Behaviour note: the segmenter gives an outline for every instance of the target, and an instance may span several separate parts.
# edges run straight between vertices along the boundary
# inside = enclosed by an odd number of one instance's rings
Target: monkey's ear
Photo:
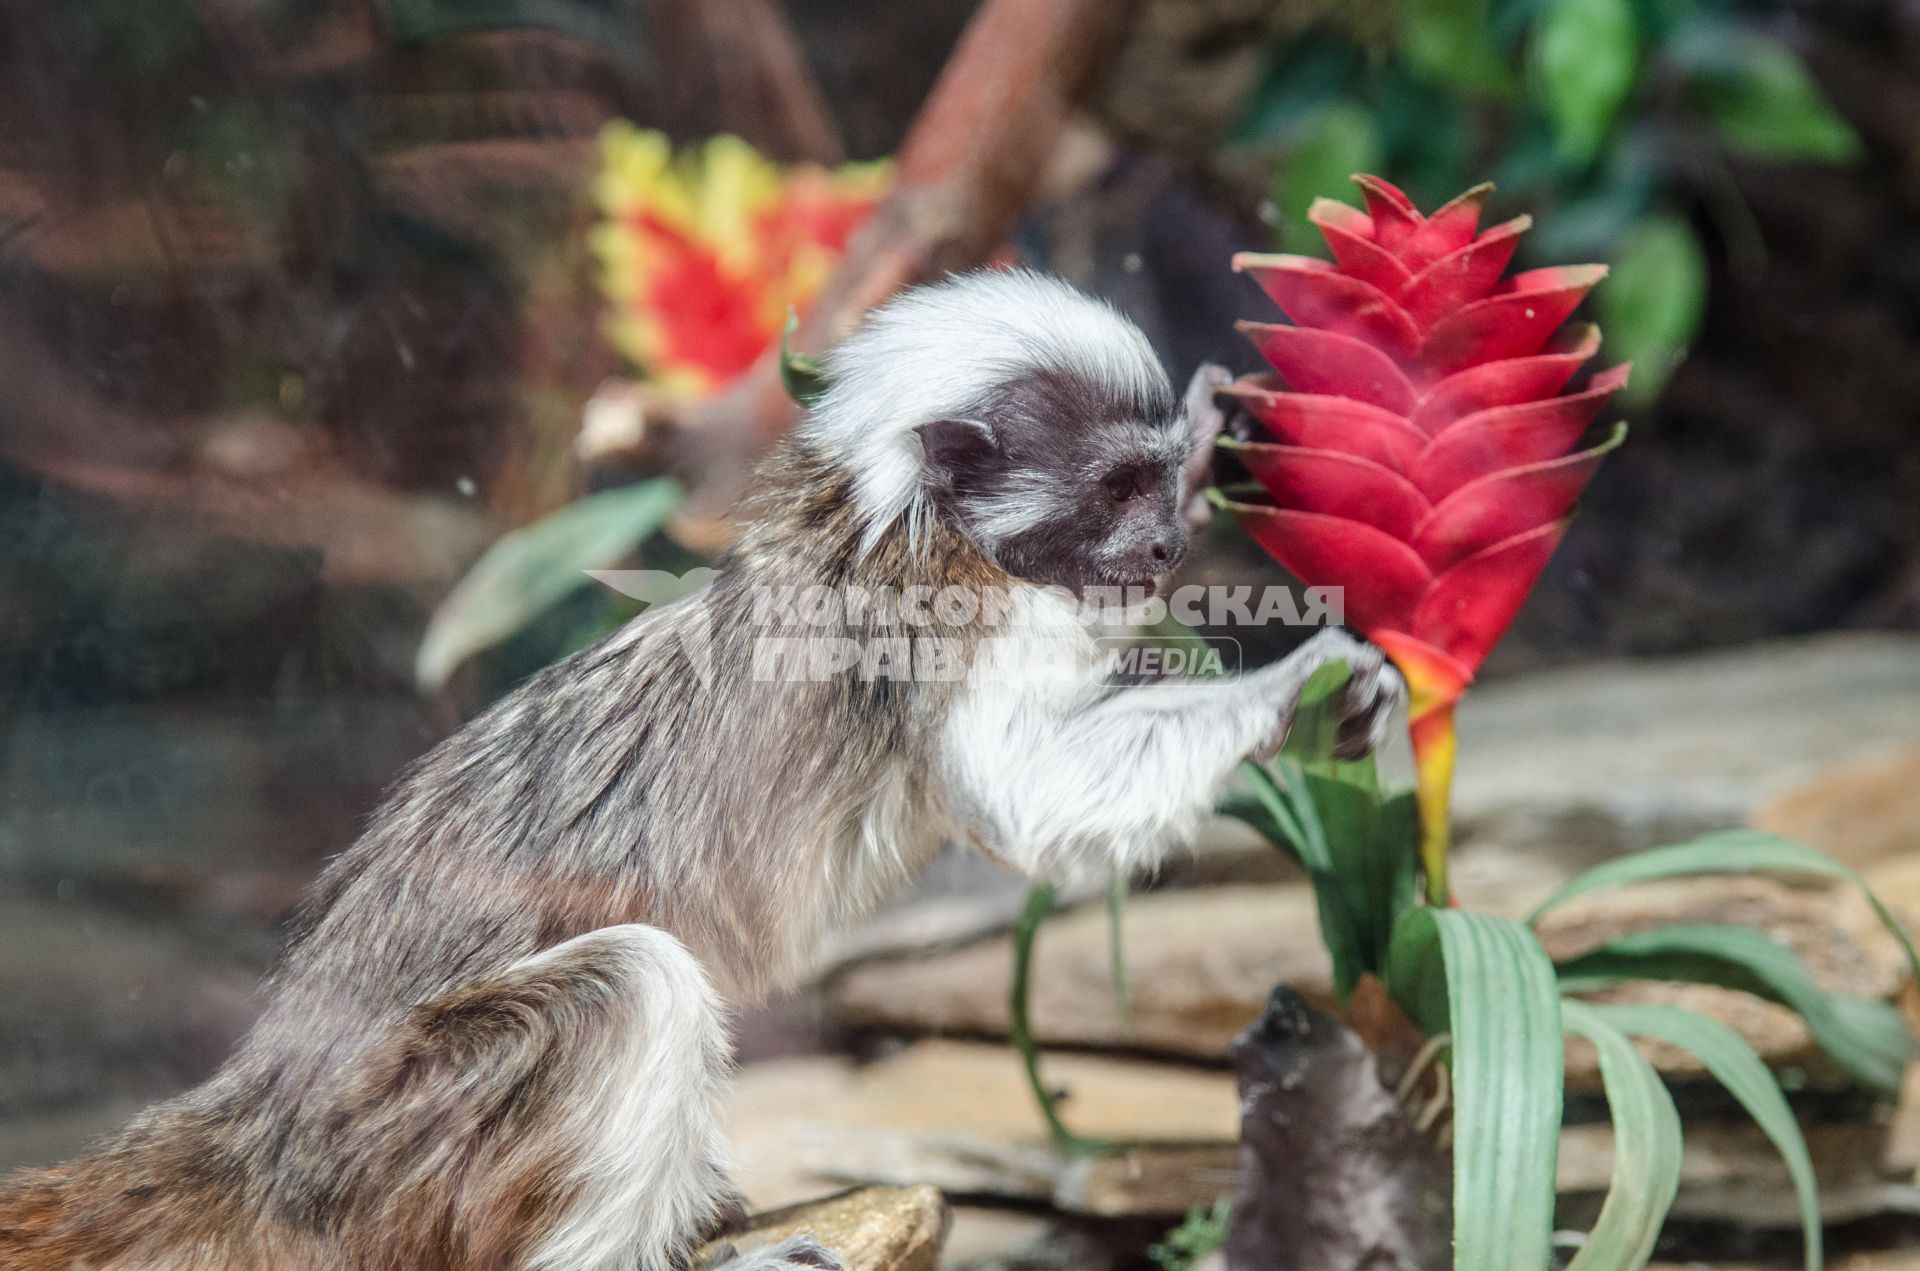
[[[920,440],[928,472],[944,483],[953,484],[957,479],[981,469],[998,454],[998,444],[991,428],[983,422],[963,419],[946,419],[919,425],[914,430]]]

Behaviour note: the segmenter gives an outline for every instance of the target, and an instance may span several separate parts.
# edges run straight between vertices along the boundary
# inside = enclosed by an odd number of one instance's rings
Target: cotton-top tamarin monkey
[[[732,1204],[717,1106],[729,1064],[727,1010],[793,983],[826,932],[865,913],[955,840],[1041,879],[1147,867],[1196,826],[1234,766],[1279,744],[1308,675],[1331,658],[1355,669],[1342,698],[1344,749],[1361,754],[1381,735],[1400,688],[1375,649],[1328,631],[1282,662],[1228,681],[1123,688],[1098,673],[1017,673],[1094,640],[1074,598],[1096,585],[1148,584],[1187,550],[1185,469],[1209,432],[1192,424],[1139,331],[1105,305],[1033,273],[986,272],[911,291],[875,313],[829,357],[830,387],[764,468],[741,539],[711,584],[537,675],[417,763],[308,897],[258,1023],[226,1066],[202,1086],[146,1112],[87,1159],[10,1179],[0,1190],[0,1266],[16,1271],[567,1268],[679,1271]],[[913,588],[999,594],[1001,603],[839,613],[829,636],[942,642],[963,655],[994,645],[994,673],[897,677],[831,662],[826,674],[766,674],[762,640],[823,635],[798,607],[762,603],[767,594],[804,587],[904,596]],[[733,1271],[840,1265],[805,1238],[725,1263]]]

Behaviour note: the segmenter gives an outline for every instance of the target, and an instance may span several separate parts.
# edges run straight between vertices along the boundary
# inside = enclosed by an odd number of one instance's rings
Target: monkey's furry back
[[[679,937],[725,997],[755,999],[802,971],[825,925],[857,915],[926,861],[942,836],[925,814],[929,761],[949,684],[852,678],[756,682],[750,641],[782,632],[754,618],[758,588],[1007,586],[1010,581],[951,529],[902,520],[868,547],[844,471],[802,441],[788,441],[765,466],[741,542],[710,586],[536,675],[422,759],[404,776],[358,843],[328,866],[298,918],[262,1017],[231,1061],[203,1086],[146,1112],[93,1157],[0,1183],[0,1266],[59,1267],[112,1254],[96,1241],[106,1231],[136,1246],[216,1221],[223,1240],[249,1225],[259,1266],[315,1264],[296,1233],[330,1229],[388,1185],[366,1161],[391,1135],[452,1135],[451,1125],[383,1126],[381,1143],[362,1140],[368,1071],[404,1078],[405,1055],[383,1056],[423,1001],[495,975],[576,935],[621,923],[646,923]],[[980,630],[937,626],[851,633],[977,641]],[[846,631],[810,626],[787,635],[831,637]]]
[[[1143,336],[1107,307],[1035,275],[996,272],[916,290],[877,312],[829,358],[834,387],[764,469],[739,545],[707,590],[643,619],[530,680],[411,768],[355,845],[325,870],[269,983],[265,1012],[231,1061],[203,1086],[147,1111],[89,1158],[0,1181],[0,1266],[16,1271],[92,1266],[124,1271],[236,1271],[266,1267],[676,1266],[725,1191],[713,1104],[726,1050],[715,993],[735,1001],[761,996],[802,970],[824,928],[854,917],[927,860],[945,837],[973,838],[980,809],[943,809],[933,767],[959,686],[955,681],[873,678],[755,679],[755,637],[939,639],[968,659],[994,618],[952,627],[881,615],[858,628],[770,625],[754,606],[762,588],[1003,590],[1029,600],[1030,635],[1053,635],[1059,612],[995,565],[933,507],[917,427],[985,409],[995,388],[1032,372],[1070,373],[1095,401],[1158,402],[1169,395]],[[999,754],[1009,727],[1042,736],[1060,701],[1033,697],[1034,718],[986,710],[966,736]],[[669,1090],[635,1084],[657,1064],[680,1065]],[[634,1025],[643,1010],[661,1010],[651,1031]],[[990,702],[1026,710],[1028,694]]]
[[[282,993],[312,979],[411,1000],[487,971],[452,951],[481,947],[507,962],[609,921],[645,921],[674,933],[710,968],[728,995],[757,996],[776,986],[811,948],[816,924],[855,912],[898,877],[871,876],[862,825],[902,793],[918,796],[947,685],[836,676],[814,680],[754,680],[752,641],[758,637],[941,636],[969,643],[981,634],[970,627],[782,627],[759,612],[757,596],[783,588],[1009,587],[1010,581],[954,532],[934,523],[911,548],[902,523],[865,551],[844,472],[795,442],[772,458],[749,506],[743,538],[711,586],[536,676],[422,761],[402,783],[365,838],[326,872],[275,984]],[[447,925],[426,944],[387,933],[445,905]],[[424,850],[436,842],[458,849],[443,856]]]

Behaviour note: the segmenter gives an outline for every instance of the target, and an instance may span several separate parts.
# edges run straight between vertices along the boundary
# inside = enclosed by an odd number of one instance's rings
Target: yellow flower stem
[[[1450,842],[1450,794],[1457,747],[1454,726],[1454,701],[1447,701],[1434,706],[1413,723],[1412,732],[1416,771],[1416,796],[1420,817],[1420,852],[1428,903],[1445,908],[1451,901],[1448,873]]]
[[[1405,678],[1409,691],[1409,725],[1416,772],[1416,798],[1421,829],[1419,851],[1428,903],[1444,907],[1451,903],[1448,869],[1450,842],[1449,802],[1457,747],[1454,723],[1455,706],[1473,680],[1473,671],[1434,646],[1401,633],[1383,629],[1370,635],[1386,651]]]

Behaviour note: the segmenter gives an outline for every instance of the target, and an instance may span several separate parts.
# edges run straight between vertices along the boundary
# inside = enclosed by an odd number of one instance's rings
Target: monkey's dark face
[[[1082,591],[1092,586],[1149,587],[1181,561],[1190,539],[1182,511],[1182,470],[1191,444],[1189,430],[1171,400],[1122,400],[1079,377],[1045,371],[1025,376],[991,392],[967,418],[924,425],[919,432],[940,503],[1000,567],[1019,579]]]

